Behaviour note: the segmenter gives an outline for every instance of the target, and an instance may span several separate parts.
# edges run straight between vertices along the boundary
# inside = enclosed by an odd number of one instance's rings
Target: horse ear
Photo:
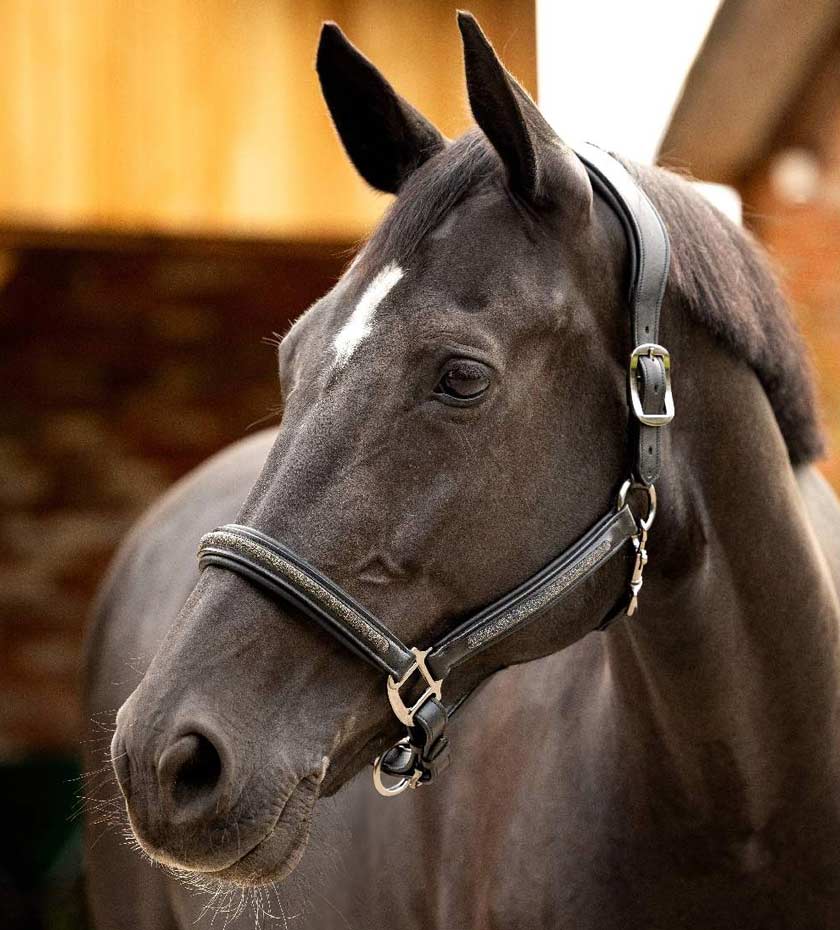
[[[346,152],[359,173],[372,187],[388,193],[396,193],[406,178],[425,161],[445,146],[445,139],[437,129],[395,91],[373,64],[350,43],[336,24],[328,22],[323,25],[316,60],[316,67],[324,96],[335,126]]]
[[[569,182],[585,194],[587,204],[591,201],[591,188],[583,166],[572,150],[561,141],[525,90],[504,67],[472,14],[459,10],[458,23],[463,40],[468,97],[474,118],[506,166],[511,189],[527,200],[535,202],[549,198],[558,181],[568,194]],[[562,184],[564,174],[568,176],[567,183]]]

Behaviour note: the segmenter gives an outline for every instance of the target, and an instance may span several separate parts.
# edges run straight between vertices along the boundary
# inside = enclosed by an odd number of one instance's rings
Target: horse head
[[[424,646],[540,570],[611,506],[627,465],[626,361],[630,337],[626,307],[627,247],[620,223],[594,191],[582,161],[553,131],[530,98],[502,65],[473,18],[461,13],[468,95],[478,129],[451,143],[391,87],[333,24],[324,26],[316,63],[324,95],[348,157],[370,185],[397,196],[385,218],[333,289],[298,320],[279,346],[279,379],[285,408],[276,442],[237,520],[292,549],[368,607],[404,642]],[[393,741],[400,731],[384,697],[383,678],[287,603],[276,601],[243,577],[213,566],[204,571],[141,682],[119,712],[112,754],[136,839],[151,857],[169,866],[244,884],[280,879],[293,869],[305,847],[311,813],[319,796],[333,794]],[[498,669],[556,652],[599,624],[627,588],[628,558],[614,560],[564,604],[562,624],[551,610],[537,623],[492,646],[447,680],[448,694],[457,700]]]

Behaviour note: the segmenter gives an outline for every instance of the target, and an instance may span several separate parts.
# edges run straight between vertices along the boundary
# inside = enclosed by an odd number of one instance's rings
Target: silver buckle
[[[645,343],[636,347],[631,354],[629,365],[629,386],[633,411],[637,419],[645,425],[658,428],[666,425],[673,420],[675,411],[671,385],[671,359],[668,350],[659,344],[651,343]],[[665,412],[660,414],[649,414],[644,411],[639,391],[637,376],[639,359],[644,356],[652,359],[659,358],[662,362],[665,379]]]
[[[439,700],[441,699],[442,680],[434,680],[426,665],[426,657],[432,649],[420,650],[414,647],[410,650],[416,659],[398,681],[389,675],[387,679],[387,695],[392,709],[398,719],[409,728],[413,725],[414,716],[427,699],[433,696]],[[415,671],[419,673],[428,686],[423,693],[411,707],[407,707],[402,698],[400,691],[408,683]]]

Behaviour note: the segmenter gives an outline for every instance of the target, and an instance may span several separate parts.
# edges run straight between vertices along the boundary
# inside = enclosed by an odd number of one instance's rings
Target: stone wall
[[[292,318],[332,285],[346,259],[339,248],[284,248],[261,244],[221,245],[120,241],[91,248],[56,247],[27,250],[6,258],[6,284],[0,296],[0,384],[0,672],[0,760],[33,751],[74,751],[81,730],[78,678],[82,632],[93,592],[118,541],[138,514],[175,479],[224,445],[245,435],[257,423],[271,423],[278,404],[272,331],[284,332]]]

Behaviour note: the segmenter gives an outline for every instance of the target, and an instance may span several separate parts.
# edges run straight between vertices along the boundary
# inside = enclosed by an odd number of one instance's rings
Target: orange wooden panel
[[[452,136],[469,124],[454,3],[437,0],[199,0],[0,0],[0,225],[32,225],[55,229],[157,230],[206,234],[267,235],[298,239],[349,238],[365,232],[387,201],[367,190],[350,168],[329,123],[313,67],[320,22],[333,18],[407,96]],[[533,0],[475,0],[471,6],[513,71],[535,91],[535,29]]]

